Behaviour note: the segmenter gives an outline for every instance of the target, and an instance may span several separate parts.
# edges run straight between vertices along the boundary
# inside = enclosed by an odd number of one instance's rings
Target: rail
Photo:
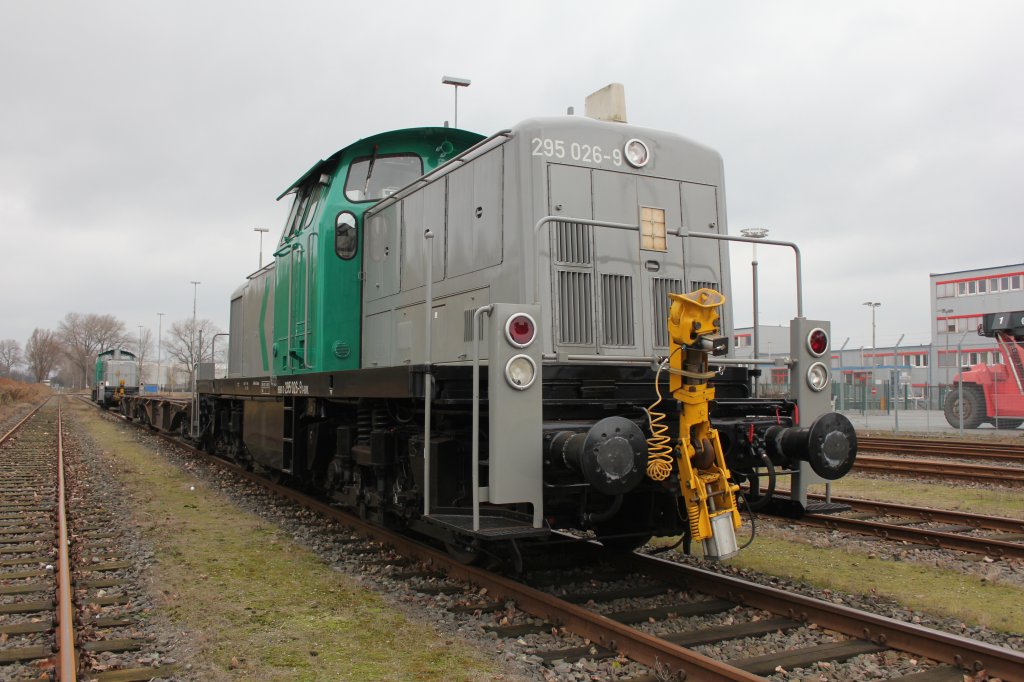
[[[58,528],[57,604],[58,678],[61,682],[74,682],[77,678],[77,658],[75,648],[74,623],[67,521],[62,431],[62,411],[60,399],[58,397],[57,430],[58,485],[57,500]]]

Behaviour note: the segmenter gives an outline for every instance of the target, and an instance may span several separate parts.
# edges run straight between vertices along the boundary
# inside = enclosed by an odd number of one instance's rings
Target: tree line
[[[81,313],[66,313],[55,329],[36,328],[22,346],[16,339],[0,339],[0,376],[39,382],[50,379],[68,388],[90,387],[93,383],[95,362],[98,353],[114,348],[129,350],[136,355],[140,383],[148,382],[158,346],[162,348],[162,366],[169,368],[171,377],[181,377],[181,383],[191,383],[193,366],[198,363],[217,361],[226,349],[228,344],[222,343],[214,358],[215,335],[221,332],[210,320],[188,318],[171,323],[159,345],[151,329],[143,328],[139,334],[130,334],[124,322],[109,314]],[[151,378],[164,384],[164,379],[155,375]]]

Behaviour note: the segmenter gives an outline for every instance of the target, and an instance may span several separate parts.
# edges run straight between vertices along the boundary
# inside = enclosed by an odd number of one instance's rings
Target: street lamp
[[[260,233],[259,240],[259,269],[262,269],[262,248],[263,234],[269,232],[269,228],[253,228],[254,232]]]
[[[457,113],[458,89],[461,87],[466,87],[470,86],[471,82],[469,79],[449,76],[442,76],[442,83],[448,85],[454,86],[455,96],[454,128],[458,128],[458,111]]]
[[[189,281],[194,287],[193,314],[190,337],[190,349],[193,355],[191,359],[195,360],[195,343],[196,321],[196,310],[197,288],[201,282],[197,281]]]
[[[759,331],[758,264],[756,246],[756,241],[752,245],[752,260],[753,318],[753,357],[756,362],[759,356]],[[753,239],[762,239],[767,236],[769,230],[766,228],[745,228],[740,231],[742,236]],[[755,374],[754,381],[754,395],[757,396],[758,379]]]
[[[137,377],[140,389],[143,383],[142,378],[142,360],[143,356],[142,341],[142,335],[143,325],[137,325],[139,332],[138,339],[138,348],[139,354],[137,359],[138,361],[138,377]]]
[[[876,308],[883,304],[879,302],[873,302],[869,301],[862,304],[870,307],[872,312],[872,349],[875,353],[877,359],[876,334],[876,318],[875,314]]]
[[[162,390],[161,384],[162,380],[162,318],[165,313],[157,313],[159,318],[158,327],[158,361],[157,384],[157,388],[158,392]]]

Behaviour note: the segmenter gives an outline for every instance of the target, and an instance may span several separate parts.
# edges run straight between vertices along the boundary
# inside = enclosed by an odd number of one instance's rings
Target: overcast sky
[[[0,338],[26,339],[35,327],[54,327],[67,311],[115,314],[131,331],[192,316],[193,280],[198,280],[198,313],[227,329],[229,295],[258,264],[258,227],[268,227],[266,258],[285,218],[274,198],[313,163],[360,137],[387,129],[438,124],[452,117],[452,89],[439,83],[444,73],[473,79],[459,97],[459,125],[486,134],[533,116],[561,114],[610,81],[625,84],[630,122],[676,132],[717,149],[725,159],[729,230],[767,226],[771,237],[798,242],[803,250],[806,316],[832,320],[836,345],[849,336],[851,348],[870,343],[870,312],[861,302],[878,300],[878,344],[927,342],[931,333],[928,273],[1024,262],[1024,38],[1024,2],[508,2],[352,3],[334,2],[63,2],[0,0],[0,301]],[[761,250],[763,324],[785,323],[794,314],[791,256]],[[738,324],[750,324],[749,247],[733,247],[735,317]]]

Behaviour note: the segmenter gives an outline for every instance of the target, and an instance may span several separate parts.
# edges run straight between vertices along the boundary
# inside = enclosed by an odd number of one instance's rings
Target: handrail
[[[419,187],[428,183],[437,175],[443,175],[453,170],[456,164],[462,164],[468,162],[467,156],[485,145],[500,137],[507,138],[500,144],[503,144],[511,139],[512,133],[511,129],[503,129],[468,148],[448,161],[396,191],[390,196],[382,199],[367,209],[363,215],[364,221],[374,214],[406,197]]]
[[[473,314],[472,331],[474,347],[472,382],[472,428],[471,432],[472,444],[471,453],[473,521],[473,531],[479,531],[480,527],[479,470],[479,423],[480,401],[479,370],[480,353],[479,349],[480,341],[479,329],[480,325],[480,315],[484,313],[491,314],[494,305],[490,304],[476,309]]]
[[[318,247],[319,235],[316,231],[311,231],[307,234],[306,247],[307,256],[305,264],[305,285],[304,308],[302,368],[312,368],[313,366],[309,361],[309,345],[308,341],[309,329],[310,291],[310,280],[312,268],[312,258],[308,257],[309,254],[316,254],[316,250],[310,244],[315,237]]]
[[[728,235],[723,235],[699,232],[679,232],[680,236],[726,241],[730,241],[791,247],[795,253],[796,267],[797,318],[803,318],[802,275],[802,263],[801,254],[798,246],[792,242]]]
[[[432,280],[433,244],[434,233],[428,229],[424,231],[423,237],[426,242],[425,255],[427,260],[426,267],[425,334],[425,363],[424,412],[424,450],[423,454],[424,462],[424,516],[429,516],[431,501],[430,494],[431,480],[430,473],[431,425],[431,414],[433,375],[431,370],[432,354],[432,311],[433,303]]]
[[[295,251],[302,251],[302,246],[298,243],[292,243],[289,255],[288,292],[288,312],[285,342],[286,369],[290,371],[292,367],[291,357],[292,358],[291,350],[293,330],[292,325],[293,292],[294,284],[294,273]]]
[[[539,246],[537,239],[540,229],[547,224],[554,222],[562,222],[617,229],[639,231],[639,224],[620,223],[562,216],[547,215],[539,219],[534,225],[534,246],[535,250],[534,265],[534,303],[540,305],[541,303],[539,295],[540,287]],[[549,267],[554,263],[553,258],[549,255]]]

